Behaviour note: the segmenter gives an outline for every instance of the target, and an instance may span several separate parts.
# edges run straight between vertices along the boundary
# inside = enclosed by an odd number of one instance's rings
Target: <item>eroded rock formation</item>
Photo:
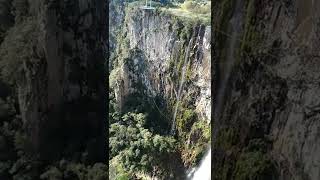
[[[239,20],[243,28],[237,37],[234,55],[236,62],[233,67],[230,77],[227,81],[227,91],[219,93],[219,87],[213,89],[216,93],[215,98],[224,94],[224,105],[216,119],[213,119],[214,127],[213,131],[217,133],[214,143],[213,164],[213,174],[216,179],[304,179],[316,180],[320,178],[319,154],[320,150],[319,131],[320,124],[318,111],[319,99],[319,40],[319,2],[310,0],[274,1],[248,0],[250,1],[240,1],[240,13],[244,17]],[[213,9],[215,13],[214,17],[215,41],[214,49],[216,61],[215,71],[220,73],[215,80],[217,84],[222,81],[221,75],[224,67],[223,63],[227,58],[225,52],[229,49],[233,31],[228,28],[233,16],[237,11],[235,7],[236,1],[224,0],[216,3]],[[217,108],[216,103],[213,108]]]
[[[87,162],[104,162],[106,151],[105,138],[106,134],[105,105],[106,100],[105,89],[105,75],[104,64],[106,60],[106,38],[107,34],[106,17],[106,2],[97,0],[92,1],[80,0],[74,1],[44,0],[1,0],[0,5],[0,38],[1,48],[0,52],[1,90],[1,104],[5,104],[0,110],[12,109],[13,113],[1,115],[1,133],[9,144],[7,148],[27,153],[46,161],[58,160],[63,158],[68,159],[76,153],[87,152]],[[20,139],[24,147],[9,147],[14,144],[12,139]],[[9,168],[14,161],[6,164]],[[21,153],[17,155],[21,158]],[[18,173],[22,171],[12,173]]]

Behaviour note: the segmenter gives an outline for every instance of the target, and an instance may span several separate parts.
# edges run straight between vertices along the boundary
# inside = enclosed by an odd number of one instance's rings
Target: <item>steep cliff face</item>
[[[124,60],[118,62],[118,68],[114,69],[112,77],[118,76],[115,85],[115,96],[120,108],[124,106],[127,100],[130,95],[142,91],[145,96],[151,97],[153,106],[157,108],[163,121],[167,124],[167,128],[161,130],[167,134],[177,134],[180,139],[185,143],[183,154],[183,158],[186,164],[193,162],[197,156],[200,157],[210,137],[202,134],[204,133],[211,134],[206,130],[210,131],[211,95],[210,90],[211,78],[210,70],[211,64],[211,53],[210,49],[211,33],[211,28],[199,22],[190,20],[186,21],[182,20],[175,16],[161,11],[151,10],[143,10],[138,7],[133,6],[129,6],[126,11],[126,15],[123,36],[121,53],[123,53]],[[194,154],[194,148],[188,147],[194,145],[202,150],[197,149]]]
[[[38,27],[38,41],[34,45],[36,49],[35,56],[39,56],[39,62],[37,67],[24,67],[24,80],[18,81],[18,93],[22,118],[25,123],[32,138],[36,141],[35,144],[40,147],[42,143],[46,144],[47,138],[54,139],[61,141],[62,139],[56,137],[55,129],[66,129],[66,133],[70,134],[67,129],[75,129],[75,134],[70,135],[75,136],[79,135],[76,131],[83,132],[94,133],[95,129],[100,129],[101,134],[103,122],[99,122],[102,115],[101,106],[104,102],[99,98],[103,97],[103,70],[100,66],[103,64],[104,56],[103,48],[105,43],[104,37],[106,28],[103,23],[105,16],[104,8],[104,3],[99,1],[87,2],[88,1],[68,2],[51,1],[49,2],[29,2],[30,13],[34,18],[35,23]],[[90,108],[85,111],[75,111],[82,109]],[[92,131],[88,130],[87,127],[93,127]],[[83,103],[94,105],[90,107]],[[45,138],[37,142],[38,138]]]
[[[1,23],[0,28],[0,42],[2,42],[5,35],[5,32],[12,26],[14,22],[14,18],[12,14],[11,13],[11,5],[12,1],[10,0],[3,1],[5,0],[1,1],[0,10],[0,19]]]
[[[0,17],[1,23],[0,32],[1,45],[0,56],[1,82],[8,88],[10,93],[6,93],[1,97],[1,101],[5,101],[15,112],[1,122],[2,132],[11,141],[12,137],[21,138],[26,147],[16,148],[26,153],[30,153],[37,158],[38,154],[41,160],[56,160],[71,155],[75,152],[87,152],[90,162],[104,161],[105,153],[105,105],[104,91],[105,77],[103,67],[105,60],[105,48],[107,28],[105,23],[106,13],[106,1],[54,1],[2,0],[0,4],[1,10]],[[18,132],[24,136],[17,136]]]
[[[112,54],[115,52],[117,43],[117,36],[118,38],[120,31],[121,33],[121,27],[123,24],[124,19],[125,15],[125,8],[126,4],[125,1],[109,1],[109,38],[109,53],[111,53],[110,60],[113,59]],[[111,60],[110,63],[112,63]]]
[[[147,67],[144,71],[144,84],[153,96],[158,95],[164,96],[166,100],[177,99],[179,87],[182,77],[177,77],[181,75],[184,68],[186,72],[184,86],[182,90],[182,99],[187,96],[186,90],[188,89],[188,93],[196,95],[193,103],[196,107],[200,116],[210,120],[211,105],[210,107],[210,60],[211,56],[210,51],[210,26],[207,26],[190,22],[188,27],[185,26],[171,15],[159,15],[159,12],[147,11],[137,9],[131,11],[127,17],[125,26],[127,27],[128,48],[131,49],[137,48],[143,51],[144,59],[134,61],[134,64],[145,63]],[[123,70],[124,73],[138,73]],[[129,81],[124,84],[129,84],[127,89],[131,86]],[[126,92],[123,96],[131,92]],[[140,61],[147,61],[145,62],[138,62]]]
[[[110,127],[111,131],[109,143],[111,148],[111,154],[115,157],[110,159],[113,163],[117,157],[136,157],[135,161],[130,164],[124,159],[122,165],[136,175],[143,170],[134,167],[146,167],[143,158],[139,159],[139,155],[129,155],[139,151],[143,155],[153,150],[145,150],[140,143],[134,147],[121,148],[115,140],[120,135],[116,133],[116,128],[122,129],[126,125],[139,131],[142,126],[152,133],[157,138],[149,143],[157,148],[156,139],[160,136],[165,140],[169,138],[176,143],[173,147],[172,153],[163,155],[161,147],[156,157],[150,156],[156,160],[148,163],[154,170],[150,171],[147,166],[144,170],[151,176],[155,175],[158,179],[184,179],[186,169],[197,164],[204,154],[210,140],[211,104],[211,75],[210,71],[211,65],[211,27],[201,20],[191,17],[180,17],[171,13],[168,8],[144,9],[139,2],[129,3],[124,12],[125,16],[121,31],[118,36],[112,70],[109,77],[111,93],[109,97],[114,97],[118,114],[109,115],[111,120]],[[146,124],[135,126],[134,123],[126,124],[128,113],[144,113]],[[175,159],[175,163],[168,163],[166,158]],[[159,165],[151,166],[159,158],[161,159]],[[158,173],[165,169],[166,173]],[[124,153],[115,152],[117,150]]]
[[[221,85],[214,88],[215,96],[214,101],[219,102],[219,97],[223,96],[223,100],[218,103],[214,103],[215,114],[213,131],[217,133],[214,139],[213,170],[216,179],[310,179],[315,180],[320,178],[320,167],[319,116],[318,112],[319,100],[319,40],[319,2],[310,0],[304,1],[300,0],[288,1],[263,1],[259,0],[239,1],[225,0],[216,3],[213,9],[215,13],[215,44],[214,49],[215,57],[220,63],[215,63],[215,70],[218,74],[215,83]],[[232,67],[228,78],[223,79],[228,60],[227,51],[233,48],[235,61]],[[238,17],[241,24],[240,34],[235,36],[233,25],[234,16]],[[222,91],[222,84],[226,84],[226,91]]]
[[[149,81],[148,89],[156,94],[162,95],[169,99],[176,99],[179,94],[179,85],[184,77],[177,77],[178,79],[174,80],[173,74],[178,74],[183,75],[182,71],[186,71],[185,75],[186,77],[184,83],[187,84],[182,87],[181,99],[187,96],[187,89],[190,94],[195,94],[194,104],[200,116],[206,119],[210,119],[211,106],[210,105],[210,81],[211,77],[210,70],[211,59],[210,48],[210,26],[190,22],[189,26],[180,31],[185,30],[185,37],[179,33],[179,21],[175,23],[173,17],[169,15],[159,15],[151,11],[138,11],[129,13],[134,15],[130,17],[127,21],[128,32],[127,37],[129,38],[130,48],[137,48],[143,50],[147,60],[148,68],[147,72]]]

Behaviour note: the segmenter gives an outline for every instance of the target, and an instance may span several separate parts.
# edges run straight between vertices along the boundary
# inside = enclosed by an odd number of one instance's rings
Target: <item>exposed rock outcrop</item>
[[[1,70],[1,80],[6,84],[10,85],[11,98],[15,99],[17,115],[21,113],[21,118],[25,132],[30,142],[31,151],[36,154],[40,154],[41,159],[47,160],[58,159],[65,153],[71,153],[77,151],[87,151],[92,161],[104,161],[106,152],[105,139],[105,77],[104,68],[106,48],[106,1],[86,1],[82,0],[74,1],[62,1],[56,0],[50,1],[32,0],[5,0],[0,2],[1,13],[0,17],[1,25],[0,30],[1,54],[0,60]]]
[[[182,22],[172,15],[159,14],[159,12],[150,11],[138,9],[131,9],[127,17],[125,27],[127,29],[126,36],[129,49],[138,49],[142,51],[144,58],[134,60],[134,65],[145,64],[144,74],[140,77],[143,77],[143,82],[152,96],[163,96],[167,101],[176,99],[182,74],[183,66],[186,66],[186,75],[185,85],[182,91],[182,98],[188,99],[191,94],[193,94],[192,103],[195,107],[199,116],[210,121],[211,106],[210,103],[210,81],[211,77],[210,73],[211,57],[210,45],[211,39],[210,26],[201,25],[194,22],[187,26],[183,25]],[[122,76],[128,75],[134,77],[134,73],[140,75],[141,71],[130,71],[125,63],[122,69]],[[134,84],[127,78],[123,78],[125,87],[124,94],[117,96],[125,96],[129,93],[128,89]],[[187,64],[183,64],[186,55],[188,60]],[[189,42],[192,38],[193,43],[188,47]],[[186,54],[187,49],[190,48],[189,54]]]
[[[213,120],[217,136],[214,140],[213,167],[213,173],[216,179],[305,179],[315,180],[320,178],[320,144],[319,137],[320,128],[318,106],[320,102],[318,97],[320,72],[319,68],[319,13],[316,9],[320,9],[320,2],[308,0],[282,1],[272,1],[250,0],[240,6],[244,17],[241,21],[244,28],[237,40],[237,48],[235,54],[236,63],[232,70],[225,93],[224,107],[220,112],[220,117]],[[236,1],[226,0],[215,4],[215,37],[216,41],[214,46],[215,58],[223,62],[226,58],[223,50],[230,48],[223,38],[230,39],[231,32],[227,30],[227,22],[231,21]],[[221,73],[223,67],[221,63],[215,65],[216,71]],[[217,75],[216,82],[222,81],[221,76]],[[215,98],[222,95],[215,94]],[[215,92],[219,91],[216,87]]]
[[[149,120],[152,125],[151,129],[156,133],[167,136],[175,136],[181,145],[177,150],[178,159],[182,159],[184,168],[196,165],[200,160],[210,140],[211,104],[211,27],[201,20],[190,17],[182,17],[172,14],[164,8],[149,10],[142,9],[138,3],[131,3],[126,8],[124,22],[117,43],[117,57],[114,62],[114,66],[109,78],[111,87],[114,91],[114,95],[121,112],[125,113],[131,110],[136,112],[140,112],[140,104],[148,104],[148,108],[152,109]],[[180,168],[173,169],[177,175],[181,176],[181,160],[173,165]]]

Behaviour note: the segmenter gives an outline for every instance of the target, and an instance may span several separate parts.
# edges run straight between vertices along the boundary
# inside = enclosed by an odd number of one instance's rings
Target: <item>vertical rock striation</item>
[[[105,75],[103,67],[105,60],[105,47],[107,30],[106,25],[106,2],[97,0],[91,1],[80,0],[74,1],[60,1],[56,0],[46,1],[39,1],[15,0],[10,4],[14,12],[15,23],[12,28],[7,30],[7,35],[2,44],[2,48],[8,51],[2,50],[1,65],[2,77],[16,88],[16,94],[19,104],[19,110],[28,137],[31,141],[33,152],[40,154],[41,158],[48,160],[58,158],[64,153],[66,149],[77,151],[87,150],[92,161],[104,161],[105,151],[105,125],[104,121],[105,115],[105,99],[104,89]],[[5,77],[9,68],[16,69],[17,76],[12,79]],[[25,46],[19,47],[11,42],[21,40]],[[13,57],[10,63],[5,62],[9,57]],[[22,55],[19,57],[15,57],[18,50]],[[6,14],[2,13],[1,18]],[[9,39],[13,37],[17,39]]]
[[[144,110],[139,109],[141,104],[148,104],[148,108],[152,109],[149,120],[151,125],[151,130],[162,135],[168,136],[174,136],[182,146],[177,148],[178,159],[182,159],[185,167],[193,166],[199,162],[210,140],[211,104],[211,26],[200,20],[189,17],[182,17],[172,14],[164,8],[159,8],[152,10],[146,10],[139,7],[138,3],[131,3],[126,7],[123,27],[117,42],[117,57],[114,62],[114,66],[110,76],[111,89],[113,89],[116,103],[119,107],[121,113],[125,113],[131,110],[139,112]],[[180,161],[174,165],[180,168]],[[134,98],[138,99],[133,102]]]
[[[142,51],[144,58],[135,60],[134,64],[145,63],[146,68],[144,71],[143,80],[145,85],[152,96],[161,95],[167,100],[176,99],[181,78],[177,76],[175,80],[173,78],[174,74],[180,76],[183,63],[186,55],[188,60],[185,85],[182,91],[184,97],[193,93],[196,94],[193,98],[198,114],[205,119],[210,120],[210,114],[211,110],[210,101],[210,67],[211,63],[210,44],[211,37],[210,26],[194,23],[182,30],[183,24],[172,15],[158,14],[159,12],[136,9],[128,12],[124,26],[128,29],[125,36],[128,40],[128,45],[129,49],[138,49]],[[190,54],[185,54],[190,38],[194,40],[190,47]],[[124,73],[136,73],[123,70]],[[184,32],[177,32],[179,31],[186,31]]]
[[[316,9],[320,7],[318,1],[304,1],[300,0],[288,1],[271,1],[249,0],[241,7],[245,17],[241,22],[244,29],[238,40],[239,45],[236,58],[237,62],[232,72],[224,107],[221,111],[220,119],[214,119],[214,131],[218,131],[214,141],[213,166],[213,175],[218,179],[306,179],[315,180],[320,178],[320,162],[319,121],[318,106],[320,101],[318,97],[320,72],[319,67],[319,13]],[[228,26],[223,23],[228,22],[234,12],[235,1],[225,1],[217,2],[213,9],[216,13],[215,32],[216,45],[214,51],[219,61],[224,61],[226,57],[223,50],[231,48],[221,40],[225,37],[230,38],[225,33],[233,33],[226,30]]]

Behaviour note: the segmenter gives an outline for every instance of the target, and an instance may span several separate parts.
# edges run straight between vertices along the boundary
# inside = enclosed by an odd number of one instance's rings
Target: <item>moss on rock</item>
[[[268,155],[260,151],[254,151],[250,152],[244,152],[240,155],[239,159],[236,164],[235,175],[235,180],[264,180],[271,179],[269,180],[275,179],[275,176],[274,165],[272,161]]]

